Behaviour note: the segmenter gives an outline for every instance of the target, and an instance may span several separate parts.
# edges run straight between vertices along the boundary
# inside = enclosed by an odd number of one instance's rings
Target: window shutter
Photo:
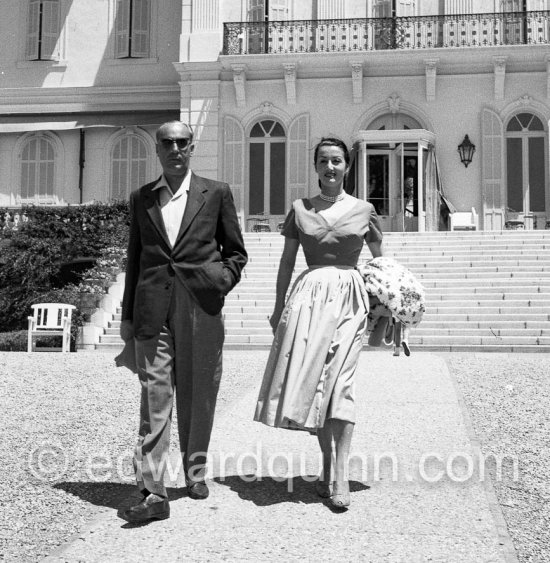
[[[142,138],[134,134],[131,138],[131,155],[129,163],[130,168],[130,172],[129,174],[130,180],[124,191],[124,198],[127,199],[132,191],[138,188],[146,183],[147,148]]]
[[[269,21],[280,21],[289,19],[288,0],[271,0],[269,4]]]
[[[127,149],[128,141],[127,137],[123,137],[114,145],[112,154],[111,165],[111,198],[116,200],[123,199],[124,195],[126,179],[126,166],[128,147]]]
[[[42,44],[41,55],[41,59],[51,59],[56,57],[57,55],[56,49],[59,37],[60,26],[59,9],[59,0],[44,0],[42,3],[42,33],[41,40]]]
[[[289,188],[288,193],[287,209],[289,209],[294,200],[307,197],[308,193],[308,172],[311,164],[308,157],[309,127],[309,117],[306,113],[296,117],[292,122],[289,129],[288,156],[287,184]]]
[[[116,18],[115,27],[115,58],[124,58],[130,56],[129,47],[129,34],[130,24],[129,20],[130,8],[130,0],[117,0]]]
[[[40,7],[40,0],[29,0],[29,7],[27,29],[25,56],[27,60],[37,60],[39,55],[38,44],[39,46],[39,29]]]
[[[243,129],[240,123],[234,118],[230,116],[226,116],[224,120],[224,174],[223,178],[231,187],[235,203],[237,213],[242,219],[244,212],[244,152],[245,146]]]
[[[38,174],[35,185],[35,193],[40,197],[46,198],[54,196],[54,151],[52,145],[45,139],[40,139],[40,155],[37,168]]]
[[[545,11],[549,9],[549,4],[548,0],[527,0],[527,11]]]
[[[473,13],[473,5],[472,0],[445,0],[444,6],[445,14],[469,14]]]
[[[136,57],[145,58],[149,56],[150,30],[150,0],[133,0],[132,25],[132,43],[131,56]]]
[[[21,198],[38,200],[50,199],[55,196],[55,157],[54,148],[50,142],[46,138],[40,137],[33,137],[28,140],[23,148],[21,155]]]
[[[402,17],[415,16],[415,0],[399,0],[397,7],[397,16]]]
[[[373,13],[373,17],[378,18],[391,17],[392,5],[391,0],[374,0],[373,9],[372,7]]]
[[[484,109],[482,115],[482,197],[484,230],[501,230],[504,225],[505,199],[504,195],[503,152],[503,125],[499,116],[491,110]]]

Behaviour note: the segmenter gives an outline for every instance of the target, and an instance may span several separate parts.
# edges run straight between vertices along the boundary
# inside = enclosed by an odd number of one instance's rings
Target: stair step
[[[411,346],[431,345],[440,346],[452,346],[456,345],[469,346],[475,345],[480,346],[490,345],[508,346],[508,347],[517,345],[528,346],[543,346],[550,347],[550,336],[542,337],[534,337],[518,335],[507,337],[484,336],[466,335],[435,335],[428,337],[417,337],[411,335],[409,341]],[[240,335],[228,335],[224,338],[227,344],[246,344],[269,345],[273,342],[273,335],[248,335],[244,334]]]
[[[476,232],[408,233],[386,233],[384,241],[385,255],[392,257],[412,271],[425,287],[427,309],[421,324],[410,332],[410,344],[413,350],[550,352],[550,231],[480,231]],[[274,306],[276,277],[285,239],[278,232],[268,233],[244,233],[245,245],[249,253],[249,262],[243,272],[242,280],[227,297],[224,312],[227,348],[268,348],[274,339],[268,320]],[[119,336],[121,314],[119,309],[107,326],[96,348],[101,349],[122,349],[123,344]],[[301,249],[299,250],[291,284],[307,266]],[[360,265],[370,259],[370,254],[366,246],[360,256]]]

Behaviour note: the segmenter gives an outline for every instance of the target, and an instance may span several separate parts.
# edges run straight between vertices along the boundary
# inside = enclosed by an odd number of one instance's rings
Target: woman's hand
[[[131,320],[125,320],[121,322],[120,329],[120,336],[125,343],[134,338],[134,334],[133,323]]]
[[[282,313],[282,308],[275,308],[275,309],[272,314],[268,319],[270,324],[272,328],[273,333],[275,333],[281,317]]]

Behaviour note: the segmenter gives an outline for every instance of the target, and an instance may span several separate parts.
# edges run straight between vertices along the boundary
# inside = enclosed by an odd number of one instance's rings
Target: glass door
[[[418,156],[416,152],[405,150],[404,144],[398,144],[394,150],[367,150],[367,201],[373,204],[380,218],[382,228],[387,231],[402,232],[409,232],[418,230],[418,174],[417,170]]]
[[[383,231],[391,231],[393,226],[391,218],[390,207],[390,188],[391,184],[390,177],[390,150],[369,150],[367,156],[367,201],[373,204],[379,217],[381,227]]]
[[[418,199],[418,153],[409,151],[403,151],[402,167],[403,171],[402,194],[403,198],[404,220],[404,230],[407,232],[418,231],[418,225],[419,204]]]
[[[392,190],[394,205],[393,204],[394,210],[393,214],[394,220],[394,226],[393,230],[396,232],[405,232],[405,209],[404,184],[404,148],[402,142],[396,146],[393,152],[393,167],[394,171],[392,184],[393,188]]]
[[[540,225],[544,226],[546,211],[546,135],[542,121],[531,113],[520,113],[512,118],[508,124],[506,134],[507,170],[507,199],[508,219],[524,217],[525,228],[533,229]]]

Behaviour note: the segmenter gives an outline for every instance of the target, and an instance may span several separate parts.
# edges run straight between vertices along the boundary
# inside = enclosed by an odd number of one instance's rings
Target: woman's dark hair
[[[345,143],[341,139],[334,137],[324,137],[316,146],[314,150],[314,164],[318,163],[317,162],[318,154],[319,149],[323,146],[334,146],[339,148],[343,151],[345,162],[349,167],[350,161],[350,155],[347,147]]]

